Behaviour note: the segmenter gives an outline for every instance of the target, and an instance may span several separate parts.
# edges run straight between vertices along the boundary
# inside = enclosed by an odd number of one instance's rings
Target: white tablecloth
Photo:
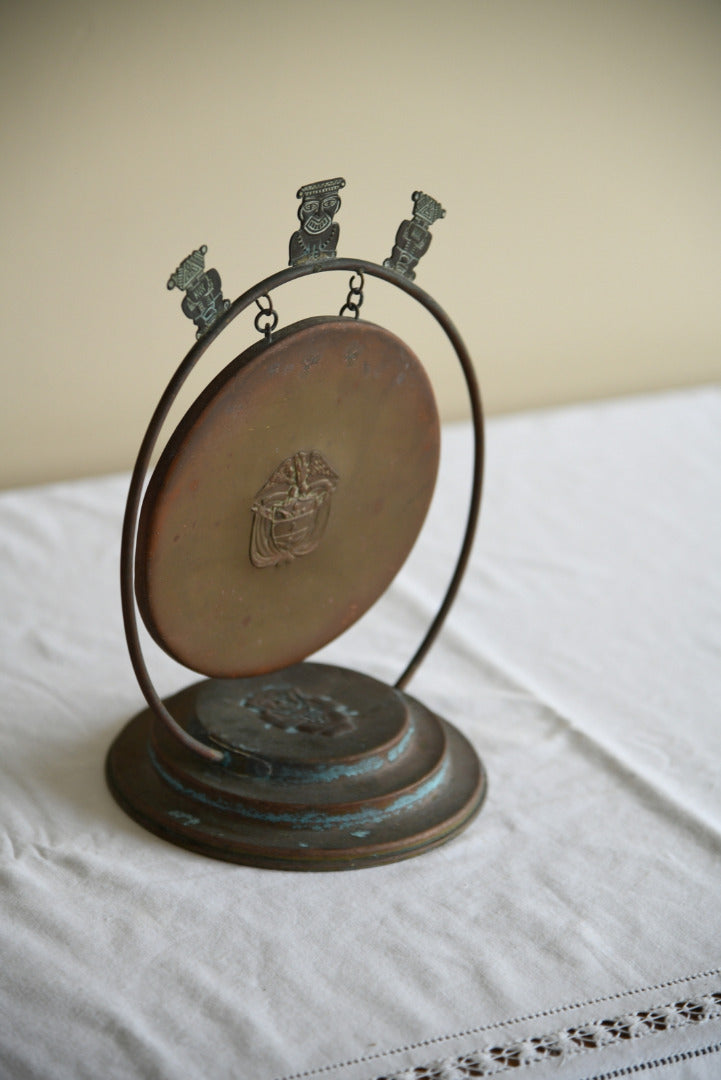
[[[116,732],[143,705],[123,643],[117,580],[119,533],[128,477],[110,477],[0,495],[0,846],[2,885],[0,1005],[0,1077],[84,1080],[131,1078],[278,1080],[474,1077],[501,1074],[598,1080],[640,1073],[660,1078],[721,1076],[721,391],[709,388],[498,419],[488,425],[487,477],[478,539],[465,586],[441,637],[409,691],[455,723],[475,745],[489,772],[490,792],[482,813],[460,838],[416,860],[361,871],[325,874],[283,873],[229,865],[186,852],[145,832],[119,810],[104,786],[103,757]],[[402,576],[366,619],[321,655],[392,682],[417,643],[438,601],[459,541],[468,483],[469,427],[446,427],[441,484],[428,525]],[[195,679],[149,645],[154,680],[166,694]]]

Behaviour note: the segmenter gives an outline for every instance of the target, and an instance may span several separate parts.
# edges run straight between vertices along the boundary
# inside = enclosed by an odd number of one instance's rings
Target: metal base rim
[[[227,773],[222,765],[202,764],[202,785],[182,787],[159,763],[151,747],[159,722],[149,707],[137,715],[122,729],[110,747],[106,763],[106,779],[114,799],[133,820],[158,837],[199,854],[232,863],[290,871],[328,871],[365,868],[412,858],[451,840],[468,826],[481,809],[488,788],[485,771],[470,742],[452,725],[412,698],[393,688],[378,684],[391,696],[400,697],[424,732],[422,739],[442,737],[444,750],[434,771],[433,790],[429,796],[413,804],[402,791],[392,794],[393,812],[354,829],[365,802],[353,802],[353,783],[347,789],[350,825],[329,828],[320,813],[316,815],[319,823],[298,822],[282,829],[275,823],[253,819],[253,809],[226,805]],[[187,704],[201,684],[195,684],[168,702],[175,710]],[[248,779],[248,787],[266,782]]]

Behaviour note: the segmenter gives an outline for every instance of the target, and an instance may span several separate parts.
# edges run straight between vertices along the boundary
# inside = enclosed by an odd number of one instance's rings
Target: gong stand
[[[301,187],[298,228],[290,240],[290,265],[255,285],[231,303],[223,298],[218,270],[205,268],[205,245],[190,254],[167,282],[185,292],[181,308],[197,327],[196,341],[170,381],[152,417],[134,467],[124,518],[121,557],[122,608],[130,658],[148,706],[122,729],[107,755],[107,779],[116,801],[141,825],[171,842],[215,858],[278,869],[325,870],[364,867],[409,857],[446,841],[465,827],[481,807],[486,787],[484,770],[471,745],[452,725],[403,691],[441,629],[468,562],[480,505],[483,458],[483,420],[479,393],[468,351],[444,310],[414,282],[416,265],[431,243],[430,225],[446,213],[430,195],[414,192],[412,217],[400,224],[390,257],[382,264],[337,257],[341,177]],[[442,603],[411,660],[393,687],[353,670],[305,661],[359,618],[389,586],[413,546],[430,504],[438,467],[440,424],[430,382],[416,355],[390,331],[359,318],[366,276],[386,281],[416,300],[441,325],[461,365],[471,405],[474,434],[473,482],[462,547]],[[146,485],[146,477],[164,422],[186,379],[208,347],[231,322],[255,303],[255,328],[262,336],[208,384],[172,433]],[[338,316],[315,316],[279,330],[273,298],[281,288],[304,276],[333,271],[351,272],[348,295]],[[153,639],[171,656],[206,677],[163,702],[153,686],[140,645],[137,609]]]

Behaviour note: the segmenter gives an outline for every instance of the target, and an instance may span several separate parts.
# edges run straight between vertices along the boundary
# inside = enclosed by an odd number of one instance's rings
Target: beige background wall
[[[328,176],[345,175],[340,254],[383,261],[416,187],[435,195],[447,207],[418,279],[450,311],[475,358],[489,412],[717,379],[721,371],[721,4],[686,0],[488,0],[334,0],[242,2],[172,0],[5,0],[0,37],[2,144],[0,486],[128,468],[160,391],[193,339],[194,327],[180,314],[180,293],[166,291],[167,276],[191,249],[205,242],[229,298],[285,264],[299,184]],[[415,307],[380,284],[368,290],[364,314],[406,335],[433,371],[444,416],[463,415],[463,393],[444,340]],[[302,313],[339,309],[347,282],[304,283],[278,301],[284,323]],[[204,377],[250,339],[248,320],[208,357]]]

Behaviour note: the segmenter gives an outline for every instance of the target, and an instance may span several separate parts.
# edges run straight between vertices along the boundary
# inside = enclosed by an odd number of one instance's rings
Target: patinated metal
[[[253,565],[258,568],[277,566],[308,554],[316,549],[325,531],[330,511],[332,494],[340,479],[319,451],[297,451],[279,466],[257,494],[252,505],[253,519],[250,544],[250,558]]]
[[[471,746],[459,732],[414,699],[367,676],[335,667],[306,663],[272,675],[243,680],[208,681],[187,689],[168,701],[180,723],[200,740],[224,751],[223,765],[212,769],[195,754],[180,747],[148,709],[137,717],[114,744],[108,762],[108,780],[117,799],[133,818],[158,835],[208,856],[270,868],[294,870],[329,870],[367,867],[407,858],[446,841],[463,829],[480,809],[486,790],[485,774]]]
[[[270,344],[258,341],[215,378],[182,419],[155,467],[140,514],[136,561],[136,591],[141,614],[155,640],[180,662],[198,672],[217,677],[241,677],[286,666],[310,655],[355,622],[387,588],[408,554],[423,523],[435,483],[439,451],[439,421],[431,386],[417,358],[396,336],[373,324],[336,317],[317,317],[278,331]]]
[[[170,291],[176,287],[186,292],[181,307],[185,315],[194,322],[197,328],[196,338],[200,338],[230,305],[230,301],[223,298],[220,275],[215,268],[205,269],[204,257],[207,252],[207,245],[202,245],[183,260],[168,280],[167,287]]]
[[[339,177],[305,185],[298,190],[297,197],[302,200],[297,212],[301,227],[292,234],[289,250],[289,265],[296,266],[336,258],[339,233],[339,225],[332,220],[342,204],[338,192],[345,186],[345,180]]]
[[[365,280],[363,275],[360,271],[356,274],[353,274],[349,282],[349,291],[345,302],[341,308],[339,314],[340,316],[349,315],[356,319],[359,318],[360,311],[364,298],[364,288]]]
[[[300,228],[291,240],[291,266],[258,283],[229,305],[221,299],[156,407],[139,452],[128,495],[121,552],[121,596],[130,657],[149,707],[128,724],[111,748],[106,769],[111,790],[130,815],[161,837],[216,858],[284,869],[336,869],[366,866],[408,857],[449,839],[473,819],[485,795],[485,774],[470,744],[454,728],[402,690],[431,646],[452,604],[468,560],[479,511],[483,460],[482,410],[472,364],[459,334],[441,307],[413,283],[414,268],[430,242],[428,226],[445,212],[435,200],[416,192],[413,222],[403,222],[386,265],[338,258],[336,214],[344,181],[339,178],[301,187]],[[473,484],[461,549],[443,600],[415,653],[393,687],[345,669],[297,661],[341,631],[384,590],[409,550],[422,523],[437,467],[437,415],[423,368],[408,348],[388,331],[358,319],[366,275],[394,284],[425,308],[443,329],[463,369],[474,422]],[[167,413],[196,362],[228,324],[255,302],[257,329],[265,336],[212,381],[171,436],[142,499],[146,474]],[[342,318],[319,317],[276,332],[275,290],[319,270],[353,273]],[[141,649],[134,599],[155,639],[167,651],[210,678],[163,702],[152,684]],[[404,436],[382,415],[387,408]],[[373,565],[382,550],[382,573]]]
[[[256,330],[264,335],[267,341],[270,341],[273,332],[277,327],[279,319],[278,312],[274,309],[272,298],[266,294],[257,298],[255,302],[259,310],[254,319],[254,325]]]
[[[421,191],[415,191],[412,197],[414,205],[411,219],[404,220],[398,228],[391,256],[384,261],[384,266],[391,268],[411,280],[415,280],[415,268],[420,258],[426,253],[431,242],[430,226],[437,220],[445,216],[445,211],[439,202]]]

